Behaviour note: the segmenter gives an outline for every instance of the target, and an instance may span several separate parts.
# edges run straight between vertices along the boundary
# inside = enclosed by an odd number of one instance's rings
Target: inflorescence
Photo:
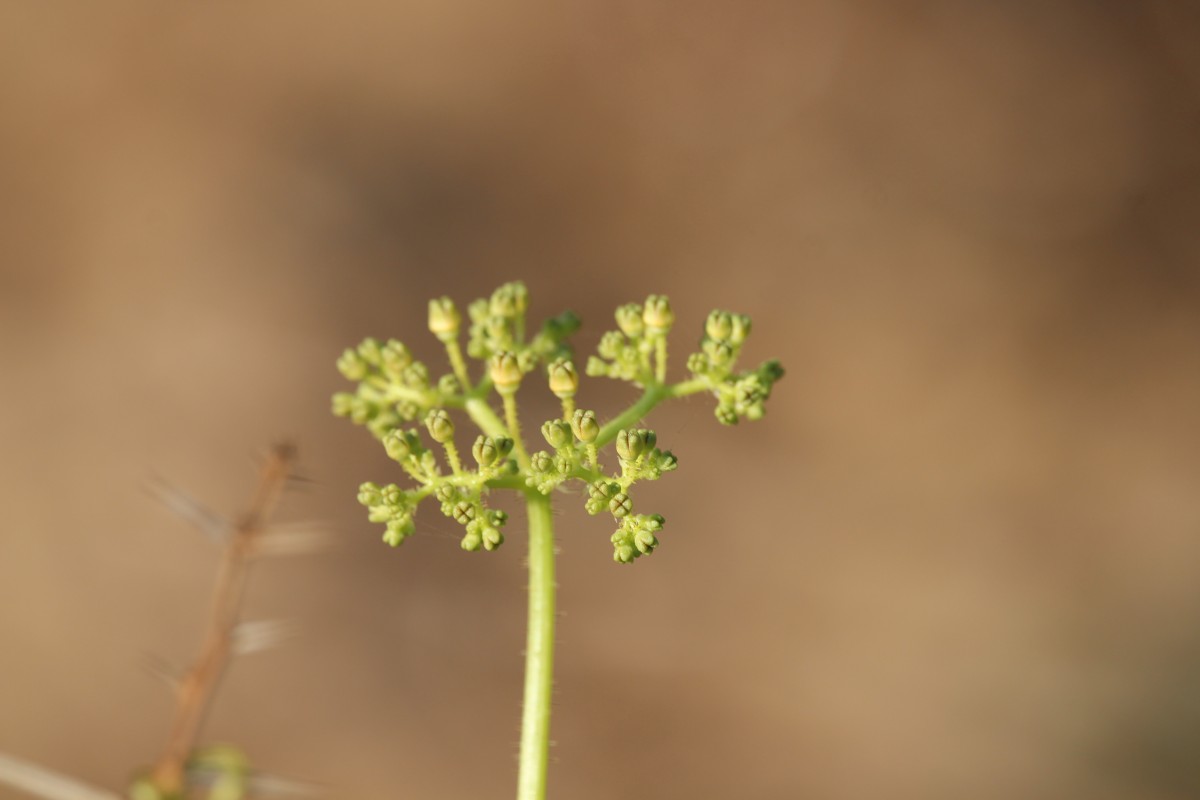
[[[655,480],[678,467],[675,455],[658,447],[655,432],[635,426],[661,400],[705,392],[716,396],[716,418],[725,425],[760,418],[774,383],[784,374],[779,362],[771,359],[752,371],[736,372],[735,365],[750,328],[749,317],[715,310],[708,317],[699,350],[687,359],[690,380],[667,383],[667,337],[675,318],[667,297],[652,294],[644,303],[623,305],[616,312],[617,330],[606,333],[586,365],[586,374],[628,381],[644,390],[637,403],[604,424],[593,411],[575,407],[580,381],[567,338],[579,328],[579,318],[570,311],[548,320],[534,335],[526,337],[527,290],[521,282],[511,282],[469,305],[466,355],[487,365],[473,382],[459,342],[463,318],[449,297],[429,301],[428,328],[445,346],[451,371],[435,379],[401,342],[367,339],[338,359],[340,373],[358,385],[355,392],[334,394],[333,412],[367,428],[415,483],[415,488],[363,483],[358,494],[372,521],[385,524],[384,541],[396,547],[414,532],[416,507],[427,497],[435,497],[443,514],[464,526],[463,550],[493,550],[504,541],[505,511],[489,508],[486,499],[490,489],[505,488],[548,495],[571,480],[586,485],[585,509],[592,515],[610,512],[618,527],[612,538],[615,560],[624,564],[655,551],[664,521],[661,515],[635,513],[630,491],[636,481]],[[539,431],[547,447],[531,452],[522,438],[515,395],[525,378],[537,371],[562,405],[562,416],[544,422]],[[458,448],[452,410],[464,412],[481,431],[470,448],[471,468]],[[615,443],[617,470],[609,473],[601,463],[601,449]],[[500,399],[504,414],[498,415],[487,401],[493,389]]]

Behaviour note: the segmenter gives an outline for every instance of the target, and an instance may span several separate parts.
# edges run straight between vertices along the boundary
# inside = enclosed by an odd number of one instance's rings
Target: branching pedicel
[[[554,553],[550,496],[558,487],[575,480],[587,486],[585,508],[590,515],[611,514],[618,527],[611,537],[616,562],[629,563],[656,550],[664,517],[636,512],[630,489],[640,480],[654,480],[678,467],[675,455],[658,448],[655,432],[636,426],[663,400],[705,392],[717,398],[716,417],[723,425],[761,418],[773,385],[784,373],[778,361],[767,361],[754,370],[735,372],[736,362],[750,329],[750,318],[719,310],[709,314],[699,349],[686,360],[690,379],[667,383],[667,337],[675,318],[667,297],[652,295],[642,304],[628,304],[616,309],[617,330],[605,333],[586,365],[586,374],[624,380],[641,388],[643,394],[632,406],[602,424],[594,411],[575,407],[579,378],[567,339],[580,325],[572,311],[546,321],[537,333],[526,338],[527,291],[523,283],[512,282],[470,305],[467,356],[487,363],[483,376],[473,382],[459,344],[461,315],[446,296],[429,302],[429,329],[445,345],[452,372],[435,379],[401,342],[367,339],[341,356],[337,367],[358,389],[333,396],[333,412],[367,427],[416,485],[412,488],[364,482],[358,494],[372,521],[385,524],[384,541],[396,547],[414,532],[417,506],[432,496],[443,514],[464,526],[463,550],[492,550],[502,545],[507,514],[486,504],[490,489],[511,489],[525,495],[530,529],[530,594],[525,695],[518,790],[519,800],[544,798],[554,618]],[[562,417],[545,421],[539,430],[549,449],[530,450],[523,439],[515,395],[526,375],[541,373],[562,405]],[[456,425],[449,411],[462,410],[480,430],[469,451],[476,468],[468,469],[455,441]],[[606,471],[600,452],[615,442],[617,470]],[[502,414],[497,414],[488,399],[493,389],[500,397]],[[427,447],[416,423],[420,421],[434,447]]]

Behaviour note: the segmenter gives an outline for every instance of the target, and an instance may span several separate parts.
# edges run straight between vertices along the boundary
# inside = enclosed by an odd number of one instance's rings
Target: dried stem
[[[273,447],[261,468],[258,483],[247,510],[234,527],[226,543],[213,594],[207,629],[199,655],[179,683],[174,714],[166,744],[152,771],[152,779],[157,788],[167,796],[177,796],[182,792],[186,762],[195,745],[200,727],[211,704],[215,690],[227,666],[233,650],[233,640],[256,540],[265,528],[288,480],[295,460],[295,449],[290,445],[283,444]]]

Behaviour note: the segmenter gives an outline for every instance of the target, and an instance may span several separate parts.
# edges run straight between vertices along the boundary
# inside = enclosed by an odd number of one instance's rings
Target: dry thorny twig
[[[308,552],[324,543],[327,534],[314,524],[273,526],[269,522],[288,484],[292,480],[297,451],[290,443],[273,446],[261,466],[256,488],[243,515],[231,522],[206,509],[187,494],[158,480],[150,485],[151,490],[167,507],[222,545],[222,556],[212,597],[206,631],[198,656],[181,678],[172,681],[176,702],[166,743],[141,785],[164,797],[176,797],[212,778],[191,768],[189,761],[196,749],[199,733],[222,677],[234,655],[270,648],[291,634],[292,626],[278,621],[240,622],[241,606],[253,561],[258,557]],[[0,782],[47,800],[117,800],[119,796],[0,752]],[[313,792],[312,786],[256,773],[246,779],[251,788],[261,793],[306,794]],[[155,667],[155,673],[166,677],[165,670]]]

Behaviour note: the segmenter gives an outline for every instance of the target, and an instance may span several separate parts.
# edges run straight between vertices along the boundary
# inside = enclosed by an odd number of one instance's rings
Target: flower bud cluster
[[[708,316],[699,351],[689,356],[686,366],[696,379],[707,384],[719,401],[714,414],[722,424],[733,425],[742,419],[757,420],[765,414],[765,401],[769,398],[773,385],[784,375],[779,361],[769,360],[753,370],[736,373],[734,369],[742,347],[751,330],[750,317],[714,309]]]
[[[659,543],[655,533],[662,529],[665,520],[659,515],[639,515],[628,515],[621,520],[621,525],[614,533],[611,538],[614,548],[614,561],[621,563],[631,563],[640,556],[651,554],[657,547]]]
[[[540,451],[532,455],[530,468],[525,481],[528,487],[546,495],[568,480],[577,479],[586,483],[588,493],[583,507],[592,516],[608,512],[622,526],[613,537],[615,560],[627,564],[639,555],[651,552],[658,543],[652,533],[662,528],[663,517],[655,515],[651,517],[633,513],[634,505],[629,489],[639,480],[655,480],[677,467],[677,458],[671,453],[658,450],[656,433],[646,429],[621,429],[616,436],[615,445],[620,471],[612,476],[604,475],[598,464],[590,463],[588,449],[597,438],[599,431],[594,412],[580,409],[576,411],[569,423],[564,420],[550,420],[542,425],[542,435],[555,452]]]
[[[650,295],[643,304],[630,303],[619,307],[615,313],[618,330],[606,332],[598,343],[597,355],[589,358],[585,372],[590,376],[600,376],[633,382],[644,386],[653,383],[655,374],[652,360],[659,345],[666,337],[674,321],[674,313],[667,298],[661,295]]]
[[[368,339],[343,354],[337,364],[344,377],[358,384],[356,391],[333,397],[334,412],[368,428],[382,443],[386,452],[417,483],[413,489],[364,482],[358,495],[371,521],[385,525],[384,541],[396,547],[414,532],[417,505],[432,496],[443,514],[464,527],[463,550],[493,550],[502,543],[507,515],[484,502],[490,489],[511,488],[548,495],[571,480],[586,486],[585,509],[590,515],[610,514],[618,527],[611,538],[615,562],[629,563],[656,550],[664,518],[636,512],[633,488],[638,481],[655,480],[677,468],[676,456],[660,449],[654,431],[634,425],[659,400],[704,391],[717,396],[717,418],[728,424],[761,417],[766,399],[783,372],[777,361],[768,361],[755,370],[737,373],[734,366],[751,328],[749,317],[715,310],[706,321],[699,351],[687,360],[692,379],[676,384],[666,384],[667,337],[676,317],[666,297],[658,295],[616,309],[617,329],[604,334],[585,372],[629,381],[647,388],[644,397],[604,427],[594,411],[574,407],[581,381],[566,339],[579,328],[579,319],[570,311],[546,322],[536,334],[526,337],[527,290],[521,282],[511,282],[469,305],[468,355],[485,363],[484,376],[474,385],[458,345],[464,319],[448,296],[429,301],[428,328],[444,344],[454,372],[431,382],[429,371],[400,342]],[[516,394],[526,375],[544,368],[545,385],[562,403],[562,417],[546,421],[539,430],[548,448],[529,453],[520,437]],[[470,447],[471,465],[454,442],[458,431],[450,409],[464,409],[482,430]],[[603,468],[600,451],[610,442],[615,446],[616,470]],[[504,407],[503,420],[486,399],[494,389]]]
[[[347,379],[359,383],[355,392],[341,392],[333,395],[332,408],[334,415],[351,419],[356,424],[363,425],[381,440],[388,432],[402,423],[417,419],[442,402],[448,394],[456,391],[456,387],[443,381],[437,387],[431,386],[429,373],[424,364],[415,360],[405,345],[393,339],[383,344],[372,338],[366,338],[357,347],[347,349],[337,361],[338,369]]]
[[[382,541],[395,548],[414,532],[415,526],[413,517],[419,497],[415,493],[406,491],[392,483],[382,487],[372,482],[366,482],[359,487],[358,502],[368,508],[368,518],[371,522],[386,523]]]

